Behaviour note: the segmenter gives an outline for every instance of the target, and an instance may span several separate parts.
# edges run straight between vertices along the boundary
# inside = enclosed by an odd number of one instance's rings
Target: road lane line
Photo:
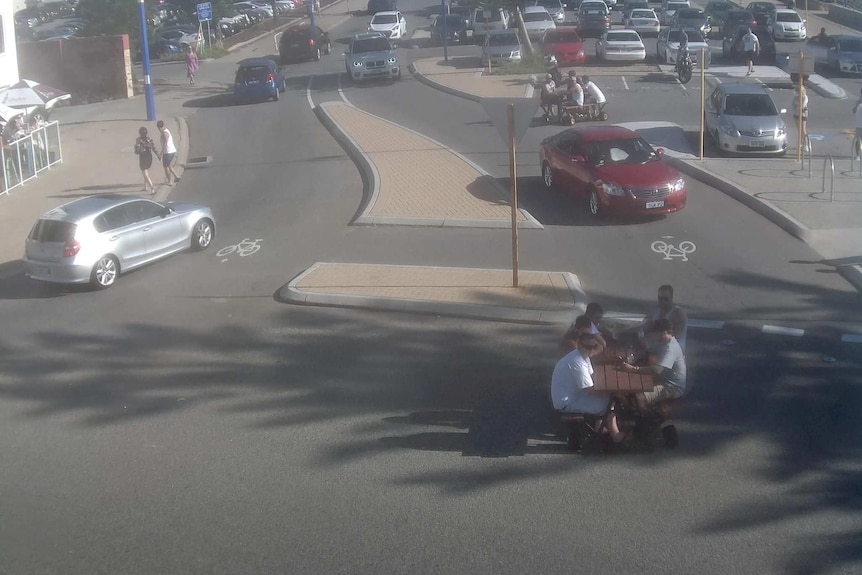
[[[314,109],[314,103],[311,95],[312,83],[314,76],[310,75],[308,79],[307,87],[306,92],[306,97],[309,105],[312,110]]]
[[[629,87],[626,78],[623,76],[621,76],[622,81],[626,91],[629,91]]]
[[[353,106],[353,105],[346,97],[343,91],[341,84],[341,74],[339,74],[338,77],[337,91],[340,97],[343,101],[345,103],[348,105]]]
[[[782,326],[763,325],[762,329],[762,333],[768,334],[783,335],[791,336],[796,337],[800,337],[804,335],[804,330],[802,329],[781,327]]]
[[[862,343],[862,335],[854,334],[843,334],[841,340],[842,342],[855,343]]]
[[[684,84],[680,81],[678,77],[675,77],[674,79],[681,89],[687,93],[688,91]]]
[[[691,327],[709,329],[724,329],[725,321],[711,320],[689,319],[687,323],[688,326]]]

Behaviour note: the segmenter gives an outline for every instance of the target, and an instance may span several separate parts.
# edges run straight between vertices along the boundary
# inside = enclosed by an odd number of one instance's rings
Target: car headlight
[[[395,57],[391,57],[386,61],[390,64],[394,64],[397,63],[397,58]]]
[[[611,196],[623,196],[624,192],[623,187],[617,184],[603,182],[602,185],[604,193]]]
[[[674,181],[669,184],[671,192],[677,192],[683,190],[685,186],[685,180],[681,177]]]
[[[511,53],[511,57],[515,58],[519,58],[521,57],[521,53],[520,50],[516,50]]]
[[[720,128],[721,132],[729,136],[735,137],[739,137],[740,134],[732,124],[723,124]]]
[[[853,63],[851,60],[839,60],[839,64],[843,67],[852,67]]]
[[[777,137],[781,137],[785,135],[786,133],[786,126],[782,125],[777,129],[776,133]]]
[[[367,32],[369,32],[369,33],[374,31],[372,27],[370,26],[367,27]]]
[[[360,61],[354,61],[353,64],[354,67],[358,67],[362,66],[362,62]]]
[[[579,58],[584,56],[584,52],[583,50],[579,50],[577,54],[577,55]]]

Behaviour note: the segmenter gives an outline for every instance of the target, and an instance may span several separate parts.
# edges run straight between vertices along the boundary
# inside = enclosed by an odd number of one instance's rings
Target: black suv
[[[307,24],[290,27],[284,31],[279,42],[279,55],[283,65],[291,61],[320,60],[322,54],[331,54],[331,43],[328,33],[317,27],[313,28]]]
[[[385,11],[397,11],[397,0],[368,0],[367,9],[368,15],[372,16],[378,12]]]

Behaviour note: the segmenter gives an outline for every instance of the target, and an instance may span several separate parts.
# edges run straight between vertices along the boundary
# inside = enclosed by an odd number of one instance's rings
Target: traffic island
[[[585,309],[585,296],[576,275],[567,272],[519,271],[518,288],[513,287],[513,270],[339,263],[316,263],[279,290],[275,297],[283,303],[393,311],[533,324],[568,324]]]

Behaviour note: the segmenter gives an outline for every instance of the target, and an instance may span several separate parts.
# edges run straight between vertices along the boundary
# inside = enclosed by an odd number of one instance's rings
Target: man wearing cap
[[[610,409],[612,398],[609,393],[595,391],[592,377],[593,369],[590,358],[602,350],[594,334],[581,334],[577,340],[577,347],[568,353],[557,362],[552,376],[551,387],[551,394],[554,410],[603,416],[603,425],[615,443],[621,442],[626,437],[619,429],[614,411]]]

